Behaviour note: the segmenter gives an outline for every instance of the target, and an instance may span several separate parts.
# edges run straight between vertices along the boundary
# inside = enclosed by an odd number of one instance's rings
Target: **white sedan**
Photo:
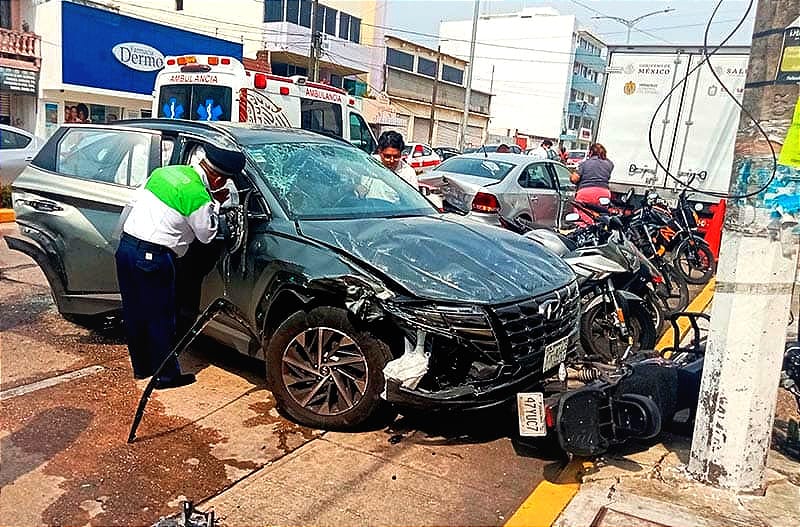
[[[41,146],[44,142],[28,132],[18,128],[0,124],[0,184],[4,185],[9,184],[20,174],[36,154]]]

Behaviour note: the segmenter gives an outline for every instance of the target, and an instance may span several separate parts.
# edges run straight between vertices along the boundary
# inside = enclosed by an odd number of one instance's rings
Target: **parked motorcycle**
[[[651,190],[647,193],[641,208],[631,212],[629,224],[633,232],[632,238],[649,258],[664,258],[668,252],[672,257],[672,265],[682,279],[691,284],[706,284],[715,273],[715,258],[709,245],[697,231],[697,211],[688,201],[687,190],[684,188],[679,195],[676,208],[671,208],[659,198],[657,192]],[[624,201],[625,205],[630,205],[630,193]],[[697,207],[702,208],[698,203]]]
[[[567,237],[546,229],[535,229],[524,235],[541,244],[563,258],[578,276],[582,305],[580,326],[581,330],[581,344],[586,358],[615,365],[640,349],[653,349],[656,338],[656,329],[652,312],[660,309],[636,294],[618,286],[637,282],[633,277],[641,271],[643,259],[640,253],[624,235],[622,222],[616,216],[600,216],[596,224],[580,228]],[[569,214],[566,219],[573,222],[578,220],[578,214]]]
[[[606,198],[601,198],[601,205],[597,205],[575,202],[574,205],[596,220],[604,215],[612,214],[618,216],[625,227],[625,234],[627,238],[633,241],[636,248],[648,263],[656,290],[656,298],[664,315],[682,311],[689,305],[689,294],[687,282],[667,260],[664,255],[666,251],[656,249],[650,227],[642,221],[643,214],[641,209],[633,209],[629,206],[634,192],[630,189],[622,201],[614,204]],[[579,245],[591,242],[592,231],[585,232],[580,229],[569,235],[576,237]],[[663,321],[657,321],[657,328],[660,333],[663,328]]]

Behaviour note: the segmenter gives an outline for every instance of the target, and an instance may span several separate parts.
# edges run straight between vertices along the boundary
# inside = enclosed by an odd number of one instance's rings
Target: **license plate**
[[[517,400],[519,427],[519,432],[521,436],[532,437],[541,437],[546,435],[545,412],[543,394],[540,392],[530,392],[526,393],[517,393]]]
[[[544,352],[544,357],[543,372],[546,372],[554,368],[566,360],[569,342],[568,341],[569,337],[567,336],[546,346]]]

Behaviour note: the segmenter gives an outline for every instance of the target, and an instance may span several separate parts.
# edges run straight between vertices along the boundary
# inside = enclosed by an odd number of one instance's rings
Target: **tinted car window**
[[[126,185],[136,185],[145,180],[148,174],[150,145],[152,138],[150,134],[135,132],[124,132],[117,130],[109,130],[74,128],[65,133],[59,142],[57,149],[56,170],[60,174],[107,183]]]
[[[304,220],[411,216],[432,214],[436,211],[427,200],[406,182],[363,151],[347,146],[311,143],[253,145],[246,147],[246,153],[259,169],[260,175],[270,187],[283,207],[293,218]]]
[[[339,137],[343,137],[342,116],[341,107],[337,104],[321,101],[311,99],[301,98],[301,126],[303,129],[320,132]]]
[[[355,146],[370,154],[374,152],[376,146],[368,126],[360,115],[351,112],[350,117],[350,141]]]
[[[511,163],[503,162],[487,159],[475,158],[455,157],[447,160],[438,166],[435,170],[486,178],[496,180],[501,180],[516,166]]]
[[[553,184],[551,178],[544,163],[534,163],[525,168],[519,179],[519,183],[523,188],[534,189],[553,189]]]
[[[0,129],[0,149],[19,149],[24,148],[31,142],[31,138],[21,134],[6,130]]]

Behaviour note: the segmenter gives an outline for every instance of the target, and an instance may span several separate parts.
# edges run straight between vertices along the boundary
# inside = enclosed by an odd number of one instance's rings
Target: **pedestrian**
[[[503,143],[498,146],[496,150],[496,153],[509,153],[511,152],[510,148],[507,144]]]
[[[137,193],[123,224],[119,247],[116,253],[117,274],[123,305],[123,315],[134,377],[140,379],[152,376],[176,343],[176,260],[185,255],[190,244],[195,240],[208,245],[217,235],[219,205],[228,199],[231,190],[225,186],[229,177],[241,171],[246,163],[242,152],[221,149],[212,145],[206,145],[204,157],[199,163],[199,171],[191,166],[175,165],[156,169]],[[172,357],[155,381],[155,387],[159,389],[188,385],[195,381],[194,375],[182,373],[176,357]]]
[[[552,140],[546,139],[540,143],[539,148],[535,149],[529,154],[535,158],[541,160],[558,160],[558,154],[552,150]]]
[[[568,153],[566,148],[562,145],[560,148],[559,155],[560,161],[565,164],[566,164],[567,161],[569,157]]]
[[[613,162],[608,159],[605,147],[600,143],[591,144],[588,157],[578,166],[577,171],[572,173],[570,180],[577,185],[576,202],[598,205],[600,198],[605,197],[610,199],[609,180],[614,167]],[[594,220],[582,210],[576,206],[575,210],[584,222],[590,223]]]
[[[419,186],[417,175],[415,170],[402,159],[402,152],[405,147],[404,139],[400,133],[393,131],[387,131],[382,133],[378,140],[378,157],[384,166],[391,170],[418,190]]]

